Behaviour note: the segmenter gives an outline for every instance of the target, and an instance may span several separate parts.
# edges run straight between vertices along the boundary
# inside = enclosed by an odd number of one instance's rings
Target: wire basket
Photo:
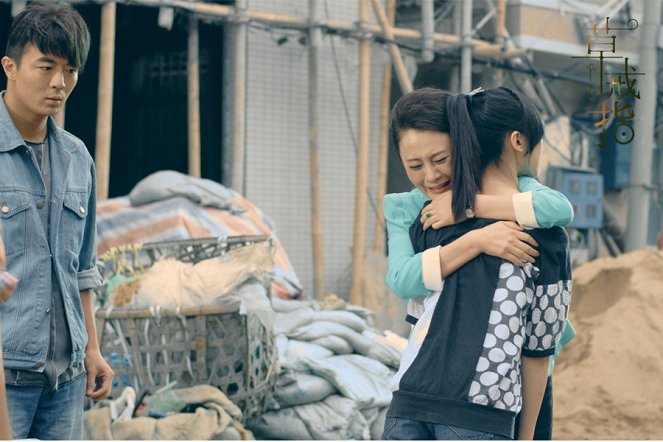
[[[97,311],[96,315],[101,351],[115,373],[113,395],[117,396],[125,386],[131,386],[138,391],[145,390],[152,392],[176,380],[178,388],[201,384],[208,384],[219,388],[242,409],[245,421],[262,413],[270,404],[277,373],[277,354],[273,332],[265,327],[255,315],[239,314],[240,300],[235,300],[222,305],[172,309],[135,309],[123,307]],[[99,258],[99,268],[106,280],[112,275],[142,273],[159,259],[172,258],[193,263],[225,254],[232,249],[264,241],[272,242],[268,236],[244,236],[236,237],[199,239],[153,243],[118,247],[107,252]],[[265,289],[269,295],[271,281],[265,281]],[[99,291],[99,298],[104,299],[105,287]]]

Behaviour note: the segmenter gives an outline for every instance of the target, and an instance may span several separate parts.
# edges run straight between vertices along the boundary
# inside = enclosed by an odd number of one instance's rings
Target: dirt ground
[[[577,337],[563,349],[554,372],[554,439],[663,439],[663,253],[652,250],[640,250],[614,258],[601,258],[574,269],[571,314],[570,318],[577,332]]]

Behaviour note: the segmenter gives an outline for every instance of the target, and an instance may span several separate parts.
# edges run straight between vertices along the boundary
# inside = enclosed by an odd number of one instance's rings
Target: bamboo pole
[[[98,93],[98,105],[96,135],[95,159],[97,175],[97,199],[102,200],[108,197],[112,124],[115,41],[116,4],[114,0],[104,4],[102,8],[101,17],[100,58]]]
[[[321,183],[319,159],[319,106],[318,102],[319,58],[319,48],[321,40],[321,30],[317,27],[310,27],[309,33],[308,68],[309,96],[309,140],[310,162],[311,198],[311,224],[314,274],[314,290],[315,296],[319,301],[324,299],[324,266],[323,243],[321,209]],[[319,0],[309,0],[309,17],[312,24],[316,23],[319,18]]]
[[[231,17],[236,16],[235,8],[231,6],[208,3],[200,1],[178,0],[119,0],[125,3],[147,6],[177,7],[183,10],[216,17]],[[251,10],[245,10],[244,15],[247,19],[260,22],[306,29],[309,23],[307,18],[284,14]],[[502,49],[499,45],[476,39],[470,39],[468,43],[474,46],[474,54],[478,56],[491,56],[503,58],[509,58],[521,56],[526,52],[518,49],[508,53],[502,53]],[[356,23],[342,20],[326,20],[323,27],[332,32],[347,32],[351,34],[357,31]],[[393,37],[420,42],[422,38],[421,32],[413,29],[401,28],[393,28]],[[433,33],[433,40],[437,43],[449,45],[458,45],[462,43],[459,36],[451,34]],[[378,24],[366,23],[363,30],[376,36],[385,36]],[[355,38],[362,38],[360,35]]]
[[[506,0],[497,0],[497,14],[495,24],[495,32],[497,39],[502,45],[506,36]]]
[[[246,195],[245,182],[245,130],[246,120],[245,116],[246,100],[245,80],[246,74],[247,52],[247,46],[246,42],[247,36],[246,23],[241,18],[244,13],[247,2],[246,0],[236,0],[236,6],[240,14],[240,20],[234,24],[234,44],[233,95],[233,111],[232,162],[231,187],[238,192]]]
[[[193,14],[189,18],[188,55],[188,67],[187,71],[188,87],[187,94],[188,102],[188,170],[190,176],[197,177],[201,177],[201,145],[200,122],[200,88],[199,65],[199,43],[198,20]]]
[[[495,28],[496,42],[505,49],[506,37],[506,0],[497,0],[497,13],[495,21]],[[504,70],[500,68],[495,69],[494,86],[497,87],[504,85]]]
[[[352,283],[349,301],[354,304],[363,305],[362,277],[363,273],[366,225],[368,176],[370,126],[369,125],[370,103],[370,64],[371,48],[369,39],[365,34],[359,45],[359,128],[358,133],[359,145],[356,169],[355,199],[352,272]],[[362,26],[368,21],[369,9],[368,0],[360,0],[359,9],[359,19]]]
[[[413,87],[401,56],[400,50],[397,44],[393,43],[389,43],[388,45],[391,58],[401,90],[404,94],[412,91]],[[394,35],[393,30],[388,21],[387,17],[380,1],[381,0],[371,0],[374,11],[380,25],[382,31],[388,40],[394,40]]]
[[[392,63],[386,62],[383,69],[381,96],[380,126],[378,148],[378,167],[376,193],[377,207],[378,207],[375,227],[373,247],[375,254],[383,256],[384,252],[385,232],[385,221],[382,209],[387,186],[388,155],[389,139],[389,118],[391,93],[392,71]],[[393,25],[395,18],[395,14],[396,0],[388,0],[387,7],[387,19],[389,24]]]

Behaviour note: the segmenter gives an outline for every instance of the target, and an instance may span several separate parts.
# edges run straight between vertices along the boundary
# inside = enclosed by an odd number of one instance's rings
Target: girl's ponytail
[[[447,113],[450,124],[450,135],[453,145],[453,173],[452,186],[453,190],[452,207],[453,214],[456,220],[464,216],[467,208],[473,208],[476,194],[481,190],[482,163],[481,158],[481,146],[476,135],[468,110],[468,102],[472,96],[461,94],[451,96],[447,100]]]

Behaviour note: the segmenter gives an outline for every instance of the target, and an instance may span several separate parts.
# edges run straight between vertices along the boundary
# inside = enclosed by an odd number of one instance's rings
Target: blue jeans
[[[78,440],[82,439],[83,423],[84,400],[86,385],[86,373],[82,374],[71,380],[60,385],[56,392],[47,386],[21,385],[18,379],[19,384],[6,384],[7,399],[12,430],[14,439],[24,439],[31,438],[53,440]]]
[[[384,432],[382,438],[384,440],[511,440],[501,435],[463,428],[442,424],[437,424],[388,416],[386,419]]]

